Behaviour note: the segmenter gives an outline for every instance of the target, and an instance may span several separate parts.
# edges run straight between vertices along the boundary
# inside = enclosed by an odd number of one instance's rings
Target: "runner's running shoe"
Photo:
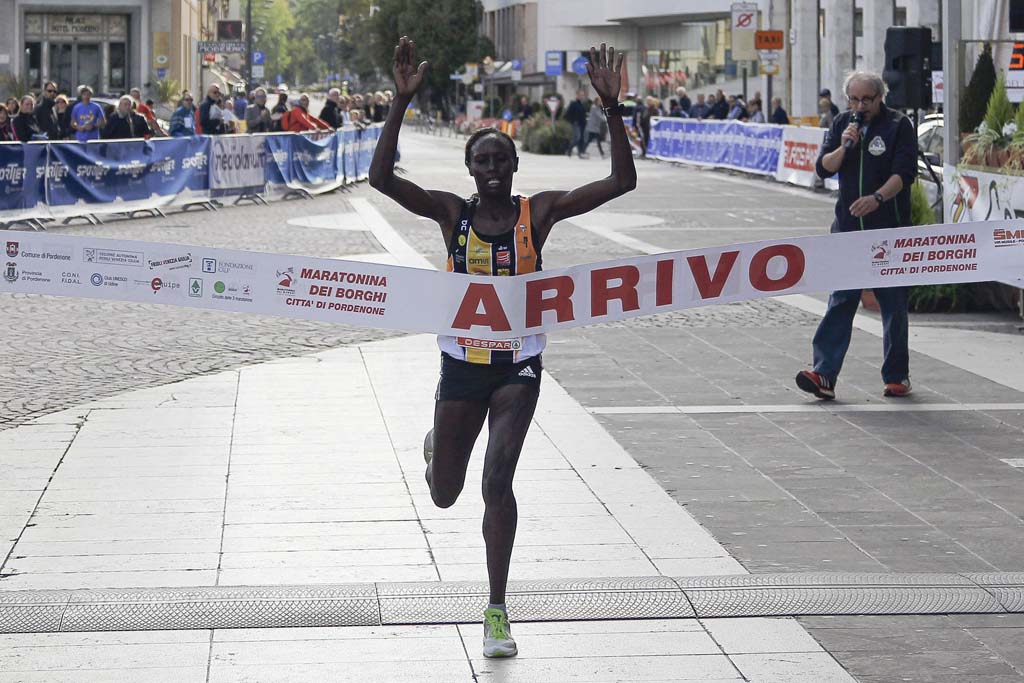
[[[484,623],[483,655],[488,658],[499,658],[512,657],[517,654],[517,647],[515,641],[511,638],[510,627],[506,613],[500,609],[489,608],[485,610]]]
[[[796,384],[803,391],[814,394],[818,398],[824,400],[833,400],[835,397],[834,386],[828,379],[818,373],[804,370],[798,373],[796,377]]]
[[[434,447],[433,440],[433,428],[426,435],[424,439],[423,454],[425,462],[429,465],[433,456],[433,451]]]
[[[908,395],[912,392],[912,387],[909,378],[897,383],[886,383],[883,392],[883,396],[888,397],[904,397]]]

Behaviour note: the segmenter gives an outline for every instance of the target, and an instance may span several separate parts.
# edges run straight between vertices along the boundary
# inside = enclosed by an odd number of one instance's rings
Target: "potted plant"
[[[1004,75],[1000,73],[997,78],[996,85],[988,102],[984,119],[975,132],[967,136],[963,141],[964,149],[963,163],[969,165],[1002,168],[1009,158],[1008,146],[1015,131],[1014,118],[1014,108],[1007,95]]]

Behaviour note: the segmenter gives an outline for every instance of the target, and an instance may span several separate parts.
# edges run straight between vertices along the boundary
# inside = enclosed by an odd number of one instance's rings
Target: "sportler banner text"
[[[902,228],[764,241],[627,258],[514,277],[475,277],[389,265],[191,246],[32,233],[7,233],[0,291],[156,303],[326,321],[359,326],[451,335],[474,340],[509,340],[526,335],[701,306],[807,292],[994,280],[1024,286],[1024,221],[995,221]]]

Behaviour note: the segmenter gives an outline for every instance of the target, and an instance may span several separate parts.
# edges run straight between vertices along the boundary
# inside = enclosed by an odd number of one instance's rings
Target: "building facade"
[[[106,0],[100,5],[39,0],[0,0],[0,12],[7,20],[0,27],[0,73],[15,77],[30,91],[38,91],[44,81],[55,80],[62,92],[73,93],[79,84],[89,84],[97,93],[117,95],[133,87],[151,87],[157,80],[172,79],[188,89],[199,83],[199,65],[196,45],[207,9],[205,0]]]
[[[640,2],[625,0],[484,0],[484,19],[480,30],[495,42],[497,60],[523,59],[523,78],[517,90],[535,97],[552,90],[567,97],[587,79],[572,72],[571,64],[591,46],[606,42],[627,51],[627,88],[639,95],[673,96],[677,86],[684,85],[694,94],[722,89],[730,95],[743,91],[745,67],[747,92],[769,92],[767,77],[759,75],[757,65],[731,59],[731,0],[647,0]],[[937,42],[941,33],[940,0],[752,0],[757,7],[759,28],[783,30],[787,41],[781,56],[781,74],[772,78],[771,93],[782,98],[784,106],[796,117],[815,117],[819,90],[829,88],[841,104],[841,86],[846,73],[855,68],[883,70],[885,31],[890,26],[930,26]],[[563,73],[558,77],[545,76],[545,59],[562,53]]]

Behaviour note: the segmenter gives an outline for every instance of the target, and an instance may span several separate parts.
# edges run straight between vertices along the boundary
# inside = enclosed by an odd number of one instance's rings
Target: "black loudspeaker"
[[[1024,0],[1010,0],[1009,7],[1009,32],[1016,33],[1024,32]]]
[[[932,44],[930,27],[891,27],[887,30],[885,44],[885,66],[882,76],[889,89],[886,104],[890,107],[898,109],[929,109],[932,103],[931,66]]]

